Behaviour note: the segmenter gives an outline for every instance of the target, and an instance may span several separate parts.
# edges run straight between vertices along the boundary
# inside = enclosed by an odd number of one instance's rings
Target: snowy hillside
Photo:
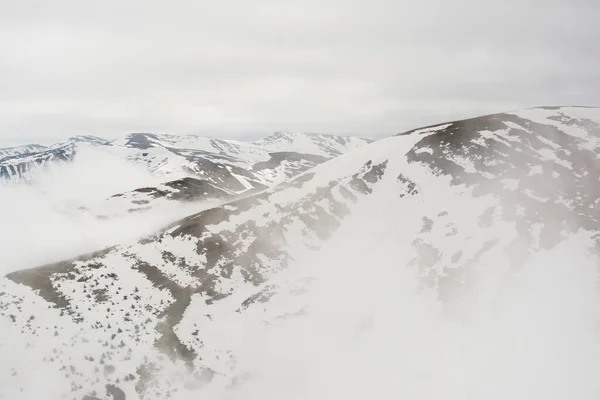
[[[190,177],[186,177],[178,180],[166,182],[153,186],[138,188],[128,192],[114,194],[109,198],[87,204],[87,206],[82,207],[98,217],[105,218],[113,218],[132,213],[142,213],[151,209],[161,210],[170,203],[179,204],[202,202],[204,208],[206,204],[218,205],[232,199],[236,196],[235,192],[224,189],[206,180],[202,180]],[[185,208],[183,212],[190,210]]]
[[[399,398],[496,398],[498,384],[510,398],[562,398],[575,394],[600,393],[593,371],[600,367],[600,344],[595,332],[600,302],[594,282],[600,247],[597,182],[600,178],[600,108],[550,107],[511,112],[440,124],[389,137],[331,159],[279,185],[187,217],[138,242],[124,243],[80,258],[11,273],[0,281],[0,314],[5,340],[12,348],[0,347],[0,399],[34,398],[45,392],[45,398],[106,399],[269,398],[367,398],[376,389]],[[242,182],[266,184],[278,180],[258,166],[271,151],[288,152],[290,143],[297,153],[331,158],[353,141],[321,142],[322,137],[277,135],[245,147],[232,142],[208,142],[183,151],[173,147],[172,138],[153,135],[132,136],[111,146],[138,162],[148,156],[150,168],[172,170],[194,162],[197,152],[226,172],[219,184],[193,181],[202,193],[211,193],[217,200],[223,190],[243,190],[227,181],[232,177]],[[161,188],[137,192],[151,198]],[[531,362],[543,366],[532,375]],[[220,152],[222,145],[238,149]],[[528,397],[522,397],[525,378]]]
[[[192,176],[211,181],[226,189],[238,192],[249,189],[265,187],[281,182],[322,162],[369,143],[370,140],[353,137],[333,136],[335,135],[277,133],[255,142],[246,142],[206,138],[198,136],[161,135],[145,133],[137,133],[112,141],[110,150],[134,162],[145,166],[152,172],[176,179],[186,176]],[[215,182],[215,174],[219,176]]]
[[[293,151],[301,153],[318,155],[331,158],[341,155],[350,149],[359,147],[365,144],[365,140],[360,138],[348,136],[335,136],[312,133],[298,134],[287,132],[278,132],[254,142],[255,146],[266,149],[273,152],[280,152]]]
[[[80,135],[69,138],[66,143],[85,143],[97,145],[107,145],[111,142],[107,140],[106,139],[95,136],[89,135]]]
[[[38,152],[46,148],[45,146],[34,144],[26,145],[13,147],[5,148],[0,149],[0,159],[5,159],[3,158],[9,157]]]
[[[296,153],[291,145],[276,147],[293,151],[271,152],[250,143],[221,141],[194,136],[182,136],[148,135],[153,141],[152,147],[139,149],[129,142],[112,145],[97,137],[81,136],[69,139],[66,144],[53,146],[36,153],[5,158],[9,178],[0,179],[1,186],[0,207],[9,211],[2,220],[4,236],[0,243],[0,271],[11,271],[74,256],[100,248],[138,239],[179,218],[266,189],[329,159],[320,155]],[[369,142],[362,139],[341,138],[330,136],[332,143],[340,141],[347,144],[348,149]],[[206,146],[209,151],[188,149]],[[219,144],[218,148],[204,145],[211,142]],[[51,237],[46,236],[47,229],[53,232]],[[37,243],[33,248],[29,243],[33,241]],[[131,138],[145,135],[130,135]],[[148,165],[145,160],[154,160]]]
[[[7,148],[0,151],[13,154],[0,158],[0,180],[17,182],[30,180],[36,172],[39,172],[39,168],[43,166],[70,162],[73,158],[77,149],[73,143],[69,143],[48,147],[38,147],[37,145],[25,146],[18,148],[19,150],[12,152]]]
[[[29,182],[39,174],[43,174],[45,169],[58,165],[71,162],[75,156],[77,149],[77,145],[88,145],[101,146],[110,143],[106,140],[98,137],[87,135],[70,137],[65,143],[60,143],[50,146],[45,146],[34,144],[9,148],[0,149],[0,183],[5,182]]]
[[[0,149],[0,179],[11,181],[30,181],[36,174],[43,174],[43,168],[58,162],[67,162],[73,160],[81,146],[95,146],[111,156],[117,156],[144,167],[165,181],[193,177],[207,181],[223,190],[239,193],[249,190],[261,189],[281,182],[320,163],[371,142],[370,140],[352,137],[314,134],[286,134],[278,133],[255,142],[244,142],[207,138],[194,135],[160,135],[145,133],[135,133],[110,142],[94,136],[79,136],[71,138],[65,143],[49,147],[33,145],[7,149]]]

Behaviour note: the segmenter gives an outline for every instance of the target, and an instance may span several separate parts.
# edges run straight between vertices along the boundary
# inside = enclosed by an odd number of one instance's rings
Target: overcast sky
[[[599,0],[409,0],[304,0],[295,2],[283,0],[94,0],[0,0],[0,142],[53,141],[82,133],[114,138],[128,132],[198,133],[223,137],[251,137],[277,130],[373,135],[392,134],[430,123],[529,106],[561,104],[600,105]]]

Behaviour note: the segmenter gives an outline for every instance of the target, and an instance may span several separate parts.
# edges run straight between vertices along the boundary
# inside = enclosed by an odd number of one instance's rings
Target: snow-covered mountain
[[[540,253],[556,251],[575,237],[586,249],[579,256],[597,261],[600,245],[599,184],[600,109],[579,107],[546,107],[490,115],[427,127],[386,138],[338,156],[276,186],[187,217],[138,242],[127,243],[74,259],[33,269],[14,272],[0,281],[0,313],[14,344],[8,352],[0,348],[8,385],[0,385],[0,398],[20,398],[40,389],[78,399],[163,399],[210,386],[251,396],[255,377],[243,361],[249,352],[240,347],[254,326],[268,337],[256,352],[267,358],[268,347],[280,343],[267,332],[304,329],[302,321],[318,315],[325,327],[332,317],[349,315],[349,338],[333,336],[328,347],[353,339],[351,351],[363,351],[370,342],[369,329],[393,317],[381,311],[384,304],[395,304],[408,288],[401,271],[413,271],[418,289],[433,292],[433,297],[458,317],[480,304],[472,300],[486,294],[497,309],[503,304],[495,289],[481,278],[484,270],[509,281]],[[210,142],[184,152],[170,147],[169,138],[137,134],[117,146],[136,150],[135,156],[152,158],[151,164],[160,168],[157,159],[167,155],[169,168],[176,165],[172,153],[192,164],[195,152],[210,153],[207,162],[223,165],[231,177],[251,181],[236,170],[255,171],[258,159],[249,164],[235,164],[250,159],[230,150],[219,152],[221,142]],[[369,366],[417,388],[423,365],[414,363],[388,372],[382,363]],[[260,145],[286,152],[287,135],[276,135],[251,146],[235,148],[241,153],[263,156]],[[46,381],[32,387],[32,362],[56,374],[52,388],[40,388]],[[217,198],[226,185],[194,182],[202,193],[213,193]],[[349,357],[348,377],[364,380],[364,370]],[[317,372],[339,388],[347,384],[330,369]],[[595,366],[594,350],[572,360]],[[309,295],[325,289],[330,309]],[[408,358],[389,346],[381,357],[393,354],[394,363]],[[443,390],[455,399],[459,385],[427,390]],[[390,340],[413,332],[407,323]],[[440,349],[433,340],[422,345],[424,352]],[[255,173],[257,183],[267,182],[270,175]],[[329,158],[334,144],[330,143],[321,155]],[[141,192],[151,197],[161,188]],[[368,288],[375,288],[373,296],[364,296]],[[451,366],[443,365],[444,373],[453,373]]]
[[[28,145],[18,146],[13,147],[5,148],[0,149],[0,160],[6,157],[10,157],[19,155],[35,153],[40,151],[46,149],[46,147],[41,145],[33,144]]]
[[[0,180],[9,181],[29,181],[35,173],[45,166],[71,162],[76,152],[76,147],[74,143],[66,143],[48,147],[41,147],[37,145],[23,146],[24,151],[14,152],[10,155],[0,158]],[[11,149],[3,149],[4,152]]]
[[[189,177],[166,182],[159,185],[139,188],[128,192],[114,194],[110,197],[82,207],[100,218],[117,218],[129,213],[138,213],[161,208],[170,203],[183,204],[197,202],[202,202],[204,208],[208,204],[217,205],[229,200],[233,200],[237,195],[236,193],[220,187],[208,181]],[[183,208],[182,212],[189,211]]]
[[[5,154],[0,160],[0,178],[7,180],[30,180],[32,171],[56,162],[70,162],[76,155],[80,145],[93,145],[112,155],[116,155],[136,164],[144,166],[151,172],[168,180],[175,180],[190,176],[205,180],[227,191],[238,193],[248,190],[264,188],[283,181],[322,162],[370,142],[368,139],[330,135],[278,133],[254,142],[248,142],[214,139],[193,135],[161,135],[146,133],[135,133],[110,142],[104,139],[92,136],[79,136],[71,138],[64,143],[49,147],[35,145],[0,150],[0,155]]]
[[[124,161],[133,168],[143,168],[162,183],[158,185],[136,187],[136,182],[129,182],[134,189],[126,193],[112,193],[110,197],[81,203],[77,207],[79,211],[89,211],[90,215],[106,218],[116,218],[132,212],[145,212],[168,203],[174,213],[178,205],[201,201],[205,204],[219,204],[227,198],[232,199],[259,191],[280,183],[325,161],[370,142],[371,140],[351,137],[311,134],[278,133],[255,142],[245,142],[205,138],[193,135],[186,136],[146,134],[131,134],[111,142],[92,136],[80,136],[71,138],[64,144],[60,144],[29,153],[19,148],[20,154],[0,159],[0,180],[11,183],[17,182],[38,183],[40,179],[48,178],[49,171],[54,171],[53,179],[59,179],[67,170],[57,171],[56,166],[72,165],[72,169],[81,168],[81,164],[106,163],[119,159]],[[80,154],[83,159],[80,163],[66,164],[75,160]],[[180,216],[185,216],[189,209],[182,206]],[[113,169],[106,173],[114,173]]]
[[[111,142],[109,140],[99,137],[91,135],[77,135],[79,136],[74,136],[68,139],[66,143],[85,143],[97,145],[107,145]]]
[[[226,189],[238,192],[250,189],[263,188],[283,181],[320,163],[371,142],[371,140],[353,137],[316,134],[296,134],[279,132],[255,142],[246,142],[208,138],[192,135],[161,135],[145,133],[136,133],[113,141],[111,150],[136,163],[144,165],[151,171],[166,177],[180,178],[184,175],[189,175],[210,181]]]
[[[113,145],[140,149],[145,150],[153,147],[176,148],[183,148],[219,154],[225,156],[234,156],[244,159],[252,159],[251,155],[258,157],[262,156],[265,150],[272,152],[286,152],[290,151],[307,154],[312,154],[330,158],[335,157],[342,154],[350,149],[360,147],[371,140],[348,136],[341,136],[310,133],[275,132],[275,133],[254,142],[246,142],[208,138],[195,135],[176,135],[141,133],[134,133],[112,142]]]
[[[34,144],[2,149],[0,149],[0,182],[28,182],[34,177],[36,173],[40,173],[45,167],[71,162],[75,156],[78,144],[83,144],[100,146],[109,144],[109,141],[95,136],[87,135],[70,137],[67,141],[50,146],[45,146]]]

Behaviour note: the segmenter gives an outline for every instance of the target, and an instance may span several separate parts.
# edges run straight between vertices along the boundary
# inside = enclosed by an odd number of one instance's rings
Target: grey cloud
[[[166,2],[151,0],[87,2],[64,0],[51,1],[7,1],[0,3],[0,77],[0,138],[57,137],[88,133],[111,137],[130,131],[196,132],[224,136],[252,136],[278,129],[371,135],[391,134],[428,123],[508,109],[547,104],[600,104],[600,61],[596,48],[600,35],[595,19],[600,13],[600,3],[591,0],[455,1],[330,0],[278,1],[273,0],[208,2],[185,0]]]

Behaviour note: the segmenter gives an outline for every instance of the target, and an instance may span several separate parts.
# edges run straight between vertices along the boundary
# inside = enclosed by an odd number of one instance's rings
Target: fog
[[[235,400],[292,399],[367,399],[374,398],[471,400],[488,399],[597,399],[600,395],[600,383],[596,371],[600,370],[600,320],[599,261],[590,232],[581,231],[569,235],[549,251],[530,246],[527,260],[516,267],[511,264],[510,247],[496,246],[481,257],[470,274],[458,284],[450,298],[424,283],[424,271],[409,265],[411,244],[415,239],[410,219],[420,220],[429,206],[448,210],[454,221],[477,219],[489,198],[474,198],[463,192],[457,196],[443,196],[445,183],[440,178],[416,180],[421,184],[421,197],[413,202],[395,199],[386,190],[386,184],[396,185],[395,178],[380,184],[314,257],[302,261],[269,283],[281,284],[282,290],[262,307],[242,313],[240,321],[222,320],[223,335],[230,335],[236,366],[230,376],[219,377],[201,393],[183,394],[177,400],[203,398]],[[482,229],[460,233],[464,241],[453,242],[442,235],[431,242],[443,252],[467,251],[490,233]],[[500,220],[493,225],[493,237],[511,241],[515,234],[513,223]],[[303,295],[285,295],[295,283],[307,277],[314,279]]]
[[[162,204],[159,210],[133,214],[121,213],[109,219],[98,218],[105,199],[115,194],[162,183],[165,179],[152,174],[143,168],[99,148],[81,145],[72,164],[51,164],[48,168],[35,172],[31,183],[0,183],[0,209],[4,210],[0,235],[0,273],[4,274],[19,269],[34,267],[80,255],[117,244],[125,244],[145,235],[153,233],[172,221],[206,207],[201,203],[183,205],[176,203],[169,205]]]
[[[366,257],[349,250],[349,256],[332,258],[330,263],[319,264],[320,272],[313,271],[317,281],[307,298],[303,316],[262,324],[256,320],[256,315],[247,318],[237,327],[244,331],[234,351],[237,357],[235,385],[224,389],[231,381],[216,383],[201,393],[183,395],[177,399],[211,398],[218,399],[347,399],[389,398],[430,399],[596,399],[600,393],[600,383],[596,375],[600,367],[600,347],[597,324],[600,313],[600,297],[598,287],[597,259],[588,255],[590,241],[583,235],[574,236],[551,251],[535,254],[528,265],[517,271],[510,272],[501,260],[480,266],[478,278],[469,292],[468,306],[459,316],[439,301],[436,291],[421,289],[416,270],[401,266],[392,252]],[[279,307],[276,300],[268,307]]]

